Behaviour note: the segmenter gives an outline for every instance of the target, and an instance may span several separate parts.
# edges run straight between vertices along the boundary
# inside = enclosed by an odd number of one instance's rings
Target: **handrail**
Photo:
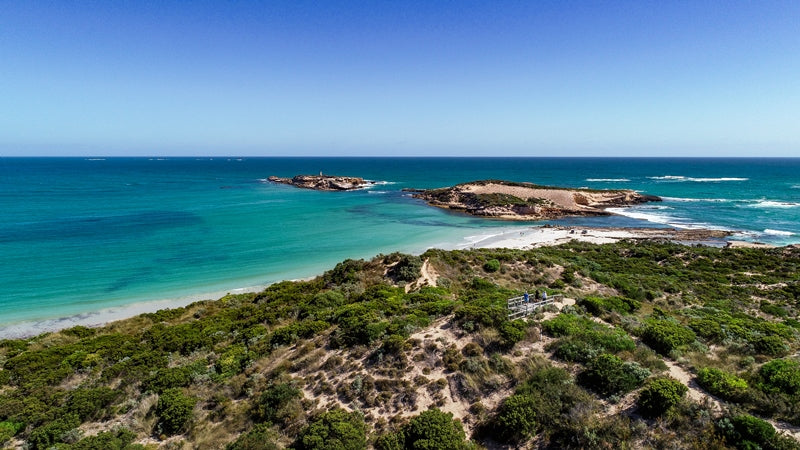
[[[507,300],[508,318],[513,320],[520,317],[524,317],[532,314],[539,308],[546,305],[554,303],[557,300],[563,300],[563,295],[557,294],[558,295],[549,296],[546,300],[542,300],[531,302],[529,296],[529,301],[525,303],[525,297],[523,296],[515,297]]]

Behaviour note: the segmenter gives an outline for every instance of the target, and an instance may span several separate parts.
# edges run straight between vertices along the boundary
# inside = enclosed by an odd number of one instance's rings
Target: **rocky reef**
[[[609,215],[607,208],[628,206],[653,201],[661,201],[660,197],[640,194],[631,190],[600,190],[565,188],[496,180],[484,180],[460,184],[452,187],[424,190],[409,190],[414,192],[413,197],[425,200],[429,205],[460,211],[477,216],[511,220],[540,220],[555,219],[568,216],[588,216]]]
[[[298,175],[291,178],[283,178],[275,176],[271,176],[267,179],[272,182],[291,185],[300,188],[317,190],[322,191],[344,191],[358,189],[375,183],[359,177],[321,175]]]

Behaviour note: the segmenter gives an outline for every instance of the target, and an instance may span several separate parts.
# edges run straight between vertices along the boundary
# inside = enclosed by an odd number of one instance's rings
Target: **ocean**
[[[565,225],[706,228],[732,230],[734,238],[783,245],[800,242],[800,159],[547,158],[0,158],[0,338],[83,323],[89,324],[165,306],[217,297],[246,288],[256,288],[281,280],[314,276],[347,258],[367,258],[396,251],[419,253],[430,247],[463,248],[480,239],[516,227],[532,227],[543,223],[516,223],[479,219],[430,207],[401,191],[405,188],[433,188],[482,179],[501,179],[567,187],[625,188],[663,197],[663,202],[615,210],[619,216],[567,219],[550,223]],[[267,182],[268,177],[320,173],[357,176],[379,182],[369,189],[347,192],[315,192]]]

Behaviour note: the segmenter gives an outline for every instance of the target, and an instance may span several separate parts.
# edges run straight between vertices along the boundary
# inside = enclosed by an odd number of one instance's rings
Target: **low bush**
[[[417,280],[421,276],[422,259],[418,256],[406,255],[402,255],[397,263],[388,270],[388,275],[398,281],[409,282]]]
[[[507,348],[511,348],[518,342],[525,338],[527,324],[522,320],[518,320],[502,322],[498,330],[503,341],[503,346]]]
[[[759,375],[761,379],[760,387],[766,392],[775,393],[785,393],[791,395],[795,395],[800,394],[800,362],[789,359],[775,359],[764,364],[759,370]]]
[[[271,385],[264,391],[253,406],[250,414],[255,422],[275,422],[281,415],[283,408],[291,401],[302,397],[301,391],[290,383],[281,383]]]
[[[453,418],[453,413],[445,413],[435,408],[423,412],[413,418],[396,432],[381,436],[376,443],[376,448],[382,450],[465,450],[473,447],[466,440],[466,436],[461,422]]]
[[[746,394],[749,386],[745,380],[716,368],[703,368],[698,371],[697,380],[700,385],[712,394],[727,400],[737,401],[742,400]]]
[[[538,426],[537,419],[537,411],[538,407],[536,399],[533,396],[525,394],[517,394],[509,397],[502,403],[493,422],[493,427],[496,431],[499,440],[506,443],[518,443],[523,442],[532,437],[536,434]]]
[[[562,361],[586,363],[593,359],[604,351],[593,343],[586,340],[570,336],[553,342],[547,346],[547,351],[553,351],[554,356]]]
[[[63,442],[62,437],[69,431],[74,429],[80,425],[80,420],[77,415],[71,414],[66,414],[40,427],[34,429],[28,437],[27,442],[33,450],[41,450],[48,449],[58,443]]]
[[[158,417],[157,428],[159,434],[171,435],[178,434],[184,431],[186,426],[192,417],[194,408],[198,399],[186,395],[179,389],[169,389],[160,394],[156,405],[155,412]]]
[[[553,319],[542,322],[542,331],[555,337],[564,337],[571,336],[578,340],[584,341],[588,345],[603,351],[610,352],[631,351],[635,349],[635,343],[625,331],[619,328],[611,328],[595,322],[588,318],[568,313],[561,313]]]
[[[271,429],[269,424],[257,424],[249,431],[239,436],[237,440],[227,445],[225,450],[278,450],[282,448],[276,443],[278,439],[278,435]]]
[[[645,379],[650,376],[650,371],[642,367],[637,362],[625,362],[617,356],[609,354],[601,354],[589,362],[586,369],[578,375],[578,380],[581,385],[604,396],[618,395],[626,393],[642,385]]]
[[[143,382],[143,389],[158,393],[166,391],[164,390],[188,386],[191,382],[191,377],[192,371],[190,367],[184,366],[158,369],[155,373]]]
[[[500,268],[501,264],[500,263],[497,259],[492,259],[487,261],[486,261],[483,266],[484,271],[488,272],[489,273],[497,272]]]
[[[112,431],[101,432],[96,435],[86,437],[68,447],[68,450],[97,450],[101,449],[106,450],[145,450],[145,446],[138,444],[131,444],[136,438],[135,433],[124,428],[120,428]]]
[[[646,417],[654,417],[662,415],[678,404],[689,389],[679,381],[668,377],[661,377],[651,380],[647,385],[640,393],[637,403],[639,412]]]
[[[743,414],[728,418],[720,419],[717,423],[717,427],[724,436],[739,449],[749,449],[771,448],[771,442],[776,436],[776,432],[773,426],[767,422],[763,420],[750,415]]]
[[[24,429],[24,424],[20,422],[2,421],[0,424],[0,445],[9,440],[13,437],[23,429]]]
[[[755,336],[749,339],[749,341],[753,346],[754,351],[759,354],[768,356],[777,357],[785,356],[789,353],[790,349],[781,337],[773,335],[766,336]]]
[[[648,345],[658,352],[664,355],[668,355],[672,351],[693,342],[696,338],[693,331],[669,319],[651,319],[647,320],[642,331],[642,338]]]
[[[296,448],[300,450],[324,450],[328,449],[347,450],[361,450],[366,448],[366,427],[363,416],[360,412],[348,412],[340,408],[336,408],[321,414],[311,419],[309,424],[300,434],[297,441]]]
[[[626,297],[609,297],[587,296],[579,301],[579,305],[583,306],[588,311],[594,315],[599,315],[606,312],[617,312],[621,314],[630,314],[642,307],[640,302]]]
[[[66,403],[66,410],[77,415],[82,421],[89,420],[101,420],[107,418],[109,414],[109,407],[121,394],[120,390],[115,390],[105,387],[101,387],[92,389],[80,388],[73,391]]]

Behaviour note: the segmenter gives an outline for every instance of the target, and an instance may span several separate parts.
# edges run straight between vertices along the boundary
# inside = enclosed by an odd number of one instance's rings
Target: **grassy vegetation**
[[[168,448],[471,448],[492,442],[546,448],[595,448],[607,443],[622,447],[740,448],[799,448],[797,443],[775,431],[771,422],[778,420],[800,426],[800,361],[795,357],[800,346],[800,251],[796,249],[718,249],[649,242],[610,245],[573,244],[532,250],[429,251],[420,256],[382,255],[370,261],[348,259],[314,280],[276,283],[259,293],[234,295],[147,314],[96,329],[77,327],[28,339],[0,340],[0,446],[70,449],[163,447]],[[507,320],[506,299],[542,289],[578,300],[558,311],[551,307],[524,320]],[[686,384],[667,376],[667,362],[693,375],[703,395],[711,394],[721,402],[720,408],[690,399]],[[406,292],[404,286],[418,278],[425,259],[439,276],[437,285]]]

